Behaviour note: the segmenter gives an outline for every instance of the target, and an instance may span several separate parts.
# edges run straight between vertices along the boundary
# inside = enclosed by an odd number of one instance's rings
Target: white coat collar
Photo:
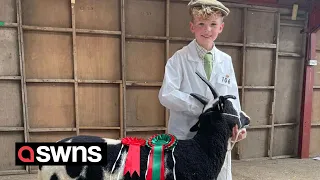
[[[193,61],[199,62],[201,60],[199,56],[198,55],[196,48],[196,44],[195,40],[196,42],[195,38],[194,40],[190,42],[187,46],[188,50],[187,53],[188,51],[188,60]],[[212,51],[214,51],[214,53],[215,59],[217,63],[221,63],[222,62],[222,58],[220,58],[221,52],[220,50],[215,47],[217,46],[214,46]]]

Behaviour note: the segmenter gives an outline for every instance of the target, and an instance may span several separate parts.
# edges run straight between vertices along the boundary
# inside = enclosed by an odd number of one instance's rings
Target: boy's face
[[[211,50],[214,42],[218,36],[222,31],[224,26],[224,24],[222,20],[222,17],[220,16],[211,15],[208,19],[204,19],[200,17],[196,16],[192,19],[194,20],[190,22],[190,29],[193,34],[194,34],[198,44],[208,50]]]

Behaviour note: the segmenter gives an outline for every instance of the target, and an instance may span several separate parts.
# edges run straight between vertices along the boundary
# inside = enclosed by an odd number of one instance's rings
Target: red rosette
[[[131,137],[126,137],[122,139],[121,142],[122,144],[130,146],[130,145],[134,145],[145,146],[146,142],[146,140],[141,138]]]
[[[135,170],[139,177],[140,175],[140,146],[145,146],[146,142],[144,139],[133,137],[126,137],[121,140],[122,145],[123,144],[129,146],[128,152],[124,169],[124,175],[128,172],[129,172],[131,177]]]

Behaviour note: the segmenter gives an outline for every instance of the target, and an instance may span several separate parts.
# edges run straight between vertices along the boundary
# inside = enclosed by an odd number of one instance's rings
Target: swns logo
[[[16,147],[15,151],[16,157],[16,165],[107,165],[107,143],[16,143]]]

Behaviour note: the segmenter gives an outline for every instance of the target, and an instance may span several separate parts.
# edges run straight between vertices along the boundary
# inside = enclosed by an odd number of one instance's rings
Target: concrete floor
[[[238,161],[233,161],[233,180],[320,180],[320,161],[309,159],[279,159],[277,160],[270,160]],[[34,174],[29,175],[18,175],[4,176],[0,176],[0,180],[35,180],[37,176]]]

